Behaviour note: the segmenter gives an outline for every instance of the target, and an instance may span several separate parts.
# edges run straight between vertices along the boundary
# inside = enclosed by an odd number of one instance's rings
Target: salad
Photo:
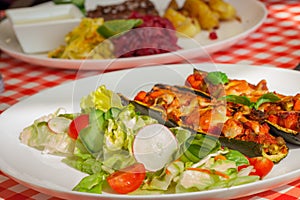
[[[248,158],[239,151],[223,147],[217,139],[208,135],[194,134],[188,130],[180,127],[168,128],[149,116],[137,113],[133,104],[123,105],[121,97],[101,84],[97,89],[81,99],[81,113],[66,113],[61,107],[55,112],[37,119],[20,133],[21,142],[44,153],[58,155],[63,157],[62,162],[86,174],[80,182],[74,184],[74,191],[97,193],[112,191],[121,194],[155,194],[191,192],[230,187],[257,181],[263,178],[270,172],[273,166],[273,162],[263,157]]]

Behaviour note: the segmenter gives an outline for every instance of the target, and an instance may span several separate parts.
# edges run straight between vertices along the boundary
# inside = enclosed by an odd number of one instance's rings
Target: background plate
[[[0,23],[0,49],[13,57],[29,63],[47,67],[71,69],[98,70],[104,70],[108,69],[112,70],[117,69],[124,69],[132,67],[158,64],[171,63],[187,60],[200,56],[209,57],[209,54],[229,47],[230,46],[247,37],[251,33],[255,31],[264,21],[267,15],[267,11],[263,3],[256,0],[249,0],[245,1],[235,0],[228,0],[237,10],[238,14],[241,19],[241,23],[236,20],[228,22],[222,22],[219,29],[216,31],[218,36],[218,40],[210,40],[208,31],[202,31],[193,39],[188,39],[180,38],[178,43],[183,49],[176,52],[156,55],[137,57],[116,59],[94,60],[77,60],[57,59],[47,58],[47,54],[25,54],[19,44],[12,28],[7,19]],[[161,3],[160,0],[153,0],[158,10],[164,9],[168,2]]]
[[[183,200],[200,199],[228,199],[240,197],[260,192],[286,184],[300,178],[300,163],[298,160],[300,152],[300,148],[290,145],[290,151],[287,157],[277,164],[269,175],[264,180],[248,184],[230,188],[191,193],[160,195],[133,196],[110,194],[93,194],[74,192],[70,190],[86,175],[66,165],[61,162],[61,157],[42,154],[41,152],[20,143],[19,139],[19,135],[23,128],[31,124],[37,118],[47,114],[52,113],[59,107],[63,107],[69,112],[74,112],[79,111],[79,102],[82,96],[86,95],[97,88],[100,84],[104,84],[110,89],[116,92],[120,92],[125,95],[131,98],[140,90],[148,90],[156,83],[165,83],[182,85],[187,75],[191,74],[193,69],[193,65],[185,65],[165,65],[130,69],[107,73],[67,83],[44,91],[28,98],[16,104],[5,111],[0,116],[0,167],[1,171],[26,186],[47,194],[63,198],[72,199],[168,199],[174,198]],[[300,91],[300,72],[277,68],[259,67],[243,65],[227,65],[223,64],[213,65],[208,64],[206,65],[194,65],[202,70],[213,71],[217,70],[225,72],[231,78],[244,79],[252,83],[257,83],[262,79],[266,79],[269,87],[270,91],[276,91],[280,93],[294,95]],[[168,76],[164,76],[167,72]]]

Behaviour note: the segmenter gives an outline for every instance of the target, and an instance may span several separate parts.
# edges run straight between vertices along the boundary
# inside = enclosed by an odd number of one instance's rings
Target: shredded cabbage
[[[78,26],[76,27],[70,32],[65,36],[65,45],[62,45],[56,49],[53,50],[48,53],[48,57],[52,58],[75,59],[87,59],[85,58],[94,59],[106,59],[114,57],[112,53],[113,46],[111,42],[107,40],[96,31],[98,27],[103,24],[104,20],[103,18],[83,18]]]

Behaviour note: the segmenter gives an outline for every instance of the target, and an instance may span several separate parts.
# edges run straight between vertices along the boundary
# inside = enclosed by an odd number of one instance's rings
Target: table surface
[[[267,19],[257,31],[235,45],[211,55],[213,62],[218,63],[247,64],[254,65],[266,65],[274,67],[293,69],[300,61],[300,0],[264,0],[263,2],[266,6],[269,12]],[[21,61],[11,57],[2,52],[0,58],[0,71],[3,77],[5,88],[4,92],[0,93],[0,114],[14,104],[34,94],[51,87],[77,79],[77,71],[51,68],[36,66]],[[32,199],[58,199],[28,188],[14,181],[0,171],[0,198],[9,200]],[[291,200],[300,198],[300,179],[286,185],[264,192],[240,199],[280,199]],[[82,77],[86,77],[100,73],[96,71],[81,72]]]

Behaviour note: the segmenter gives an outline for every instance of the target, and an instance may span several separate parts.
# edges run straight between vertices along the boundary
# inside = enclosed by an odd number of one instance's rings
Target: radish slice
[[[66,132],[72,120],[68,119],[69,118],[59,117],[55,117],[53,118],[48,121],[48,125],[49,129],[55,133],[62,133]]]
[[[168,128],[163,125],[159,124],[152,124],[146,126],[139,130],[133,142],[133,154],[137,162],[143,163],[147,171],[156,171],[163,168],[166,164],[172,161],[174,153],[178,150],[178,144],[177,140],[173,134]]]

